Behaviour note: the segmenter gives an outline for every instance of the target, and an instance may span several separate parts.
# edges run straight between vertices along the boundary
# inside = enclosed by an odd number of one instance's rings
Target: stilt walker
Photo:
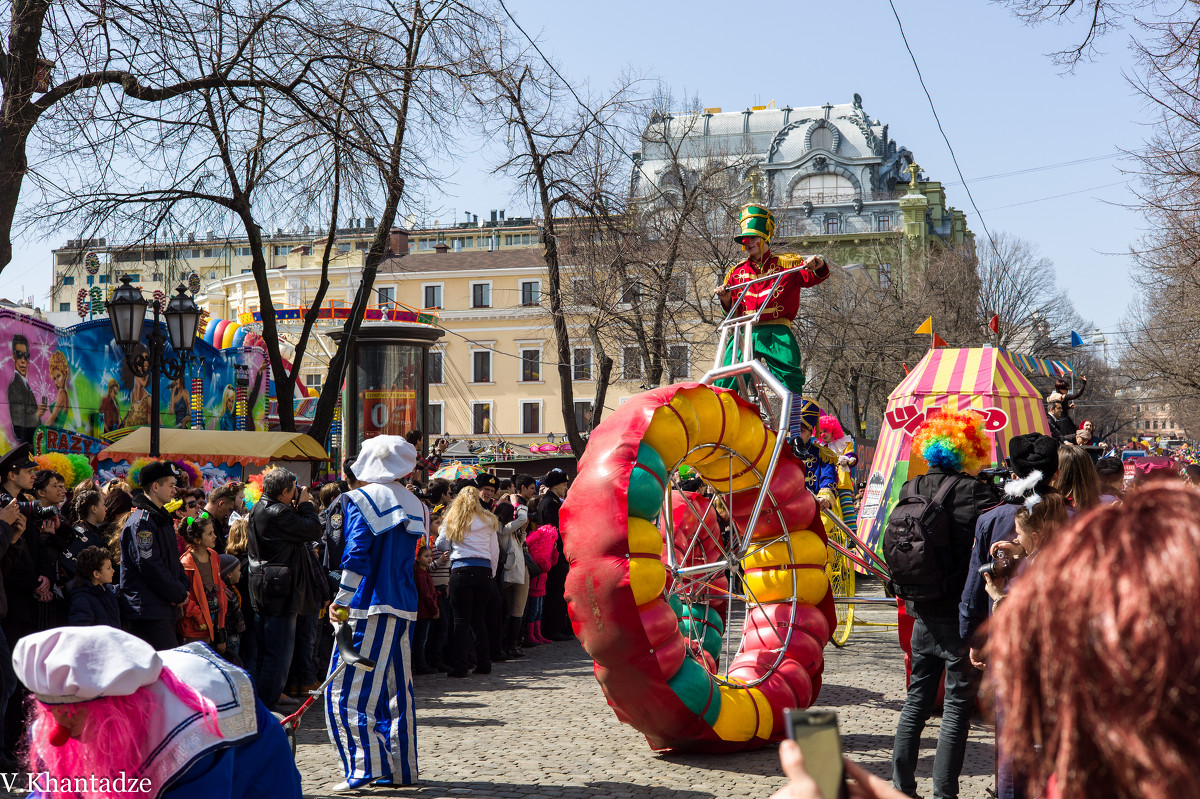
[[[428,530],[428,514],[422,502],[399,483],[415,469],[417,450],[400,436],[380,436],[367,440],[352,468],[358,480],[366,484],[346,495],[344,518],[345,543],[340,590],[330,608],[330,619],[345,620],[354,627],[353,647],[363,655],[377,661],[372,672],[348,667],[331,685],[326,696],[327,729],[341,761],[346,780],[334,787],[335,791],[351,790],[373,784],[384,786],[415,784],[418,776],[411,661],[411,650],[418,600],[414,577],[416,543]],[[331,661],[330,674],[338,667],[339,655],[335,648]]]

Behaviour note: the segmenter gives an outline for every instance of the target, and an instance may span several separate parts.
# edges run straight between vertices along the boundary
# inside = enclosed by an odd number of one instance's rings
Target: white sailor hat
[[[102,697],[127,696],[158,680],[163,668],[163,662],[154,648],[139,638],[110,626],[88,626],[55,628],[27,636],[18,641],[13,650],[13,666],[20,681],[44,704],[69,704],[85,702]]]

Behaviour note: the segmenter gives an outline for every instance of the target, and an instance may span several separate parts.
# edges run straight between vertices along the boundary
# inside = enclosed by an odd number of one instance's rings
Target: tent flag
[[[947,347],[948,345],[946,341],[936,334],[932,334],[932,348],[943,347]]]
[[[1070,333],[1070,346],[1073,348],[1083,346],[1084,342],[1081,336],[1077,332],[1072,330]]]
[[[932,320],[932,316],[930,316],[914,331],[914,335],[924,334],[929,335],[933,335]]]
[[[999,326],[1000,320],[998,314],[995,314],[990,320],[988,324],[989,329],[991,330],[993,334],[999,335]]]

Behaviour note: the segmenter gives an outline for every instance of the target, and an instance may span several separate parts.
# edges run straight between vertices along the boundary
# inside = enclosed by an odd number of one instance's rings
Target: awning
[[[264,465],[272,461],[328,461],[328,454],[313,438],[301,433],[258,431],[226,431],[179,429],[161,429],[159,450],[163,456],[204,463],[221,464]],[[99,453],[97,459],[125,460],[132,461],[149,455],[150,427],[140,427]]]

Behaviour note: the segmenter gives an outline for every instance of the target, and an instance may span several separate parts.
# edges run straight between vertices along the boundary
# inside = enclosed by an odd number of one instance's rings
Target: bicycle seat
[[[376,665],[375,661],[362,655],[353,648],[352,639],[352,628],[347,624],[339,624],[335,630],[335,642],[338,648],[340,658],[347,666],[369,671],[373,670]]]

